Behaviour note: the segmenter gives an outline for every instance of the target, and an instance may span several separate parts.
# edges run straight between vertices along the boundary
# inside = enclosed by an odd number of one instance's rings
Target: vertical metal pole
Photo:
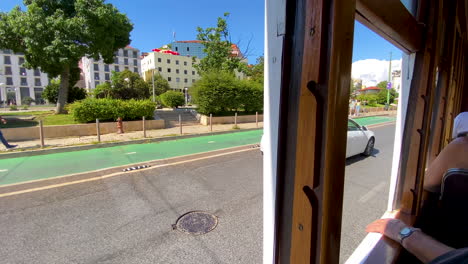
[[[45,144],[44,143],[44,135],[43,126],[43,122],[41,119],[39,122],[39,127],[40,125],[39,130],[40,134],[41,148],[44,148]]]
[[[143,116],[142,121],[143,135],[144,138],[146,138],[146,127],[145,122],[146,124],[145,116]]]
[[[391,62],[392,58],[392,52],[390,52],[389,70],[389,81],[387,82],[391,83],[392,79],[391,78],[391,68],[392,60]],[[389,103],[390,93],[390,89],[387,88],[387,110],[389,110]]]
[[[256,112],[256,126],[258,129],[258,112]]]
[[[96,123],[97,137],[98,142],[101,142],[100,133],[100,126],[99,119],[96,119]]]
[[[182,129],[182,119],[180,113],[179,116],[179,121],[180,131],[180,135],[182,135],[183,134]]]
[[[209,122],[210,124],[210,131],[212,132],[213,131],[212,120],[212,114],[210,114]]]
[[[152,75],[152,93],[153,91],[152,101],[155,102],[155,90],[154,75],[154,70],[153,68]]]
[[[234,122],[235,120],[235,125],[237,128],[237,111],[235,114]]]

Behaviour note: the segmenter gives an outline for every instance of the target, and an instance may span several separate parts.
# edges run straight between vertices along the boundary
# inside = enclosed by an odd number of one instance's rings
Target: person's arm
[[[415,231],[408,237],[403,240],[402,246],[424,263],[427,263],[440,256],[455,249],[443,244],[426,235],[421,231]],[[367,232],[375,232],[380,233],[397,242],[400,243],[399,233],[404,227],[409,227],[399,220],[395,219],[379,219],[368,225],[366,229]]]
[[[424,183],[424,189],[431,192],[440,192],[440,187],[442,183],[442,179],[444,174],[448,168],[447,164],[452,164],[450,159],[454,159],[451,157],[456,149],[456,144],[450,143],[444,148],[428,167],[425,174]]]

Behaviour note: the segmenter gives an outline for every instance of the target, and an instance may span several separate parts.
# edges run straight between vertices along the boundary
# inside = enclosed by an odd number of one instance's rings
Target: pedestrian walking
[[[359,116],[361,103],[359,99],[358,101],[357,99],[356,106],[355,116]]]
[[[356,103],[354,99],[351,99],[350,102],[349,106],[350,110],[349,115],[352,116],[355,114],[355,105]]]
[[[0,140],[7,149],[11,149],[17,147],[17,145],[13,145],[9,144],[5,138],[4,138],[3,134],[0,129]],[[0,117],[0,121],[4,124],[8,123],[7,122],[1,115]]]

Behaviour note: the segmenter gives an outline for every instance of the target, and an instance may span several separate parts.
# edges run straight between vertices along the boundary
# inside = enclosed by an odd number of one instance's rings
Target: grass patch
[[[28,127],[39,126],[39,120],[43,121],[44,126],[60,125],[64,125],[79,124],[79,122],[75,121],[72,115],[68,114],[55,114],[54,111],[32,111],[30,112],[17,112],[0,114],[0,115],[5,117],[7,120],[7,124],[0,124],[0,128],[11,128]]]
[[[45,115],[39,116],[38,115],[37,120],[43,120],[43,124],[46,126],[59,125],[63,125],[78,124],[80,123],[74,120],[72,115],[68,114],[53,114],[51,115]]]

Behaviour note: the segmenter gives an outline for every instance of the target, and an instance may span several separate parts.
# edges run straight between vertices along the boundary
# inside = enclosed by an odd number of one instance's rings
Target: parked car
[[[366,126],[361,126],[354,121],[348,118],[347,144],[346,153],[346,158],[357,155],[358,154],[362,154],[368,156],[372,155],[374,149],[375,141],[375,136],[372,131],[368,130]]]
[[[354,121],[348,118],[347,144],[346,153],[346,158],[354,156],[358,154],[362,154],[366,156],[371,156],[374,150],[375,140],[375,136],[372,131],[368,130],[366,126],[361,126]],[[263,155],[265,142],[264,139],[264,135],[262,135],[260,146],[260,150]]]

